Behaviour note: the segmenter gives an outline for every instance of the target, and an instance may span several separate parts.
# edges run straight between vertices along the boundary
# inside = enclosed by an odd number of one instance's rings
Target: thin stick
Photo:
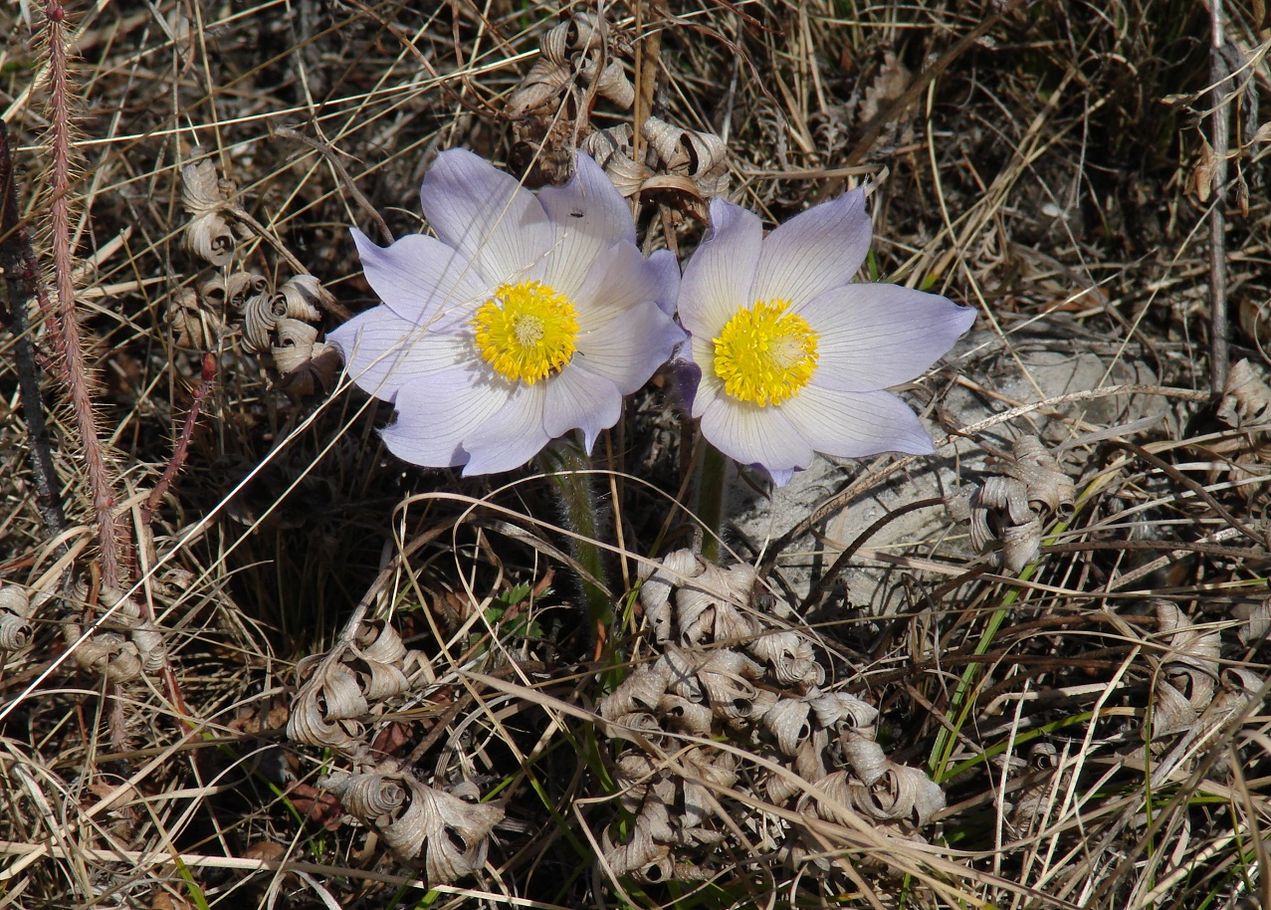
[[[1211,34],[1210,76],[1211,80],[1211,129],[1214,166],[1212,174],[1213,203],[1210,213],[1210,279],[1211,347],[1210,360],[1211,392],[1217,397],[1225,391],[1229,357],[1225,233],[1225,199],[1228,174],[1229,114],[1226,96],[1229,85],[1230,70],[1222,51],[1225,46],[1222,0],[1210,0]]]
[[[27,320],[27,302],[32,294],[36,276],[28,264],[34,260],[28,233],[19,219],[15,178],[6,125],[0,120],[0,268],[4,272],[15,342],[15,362],[19,377],[19,390],[30,445],[28,451],[39,511],[46,528],[53,537],[61,534],[67,527],[58,491],[58,482],[49,445],[35,357]]]

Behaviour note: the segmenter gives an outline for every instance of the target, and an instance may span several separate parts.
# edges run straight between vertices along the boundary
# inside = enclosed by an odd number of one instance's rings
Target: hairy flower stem
[[[695,507],[694,511],[704,530],[701,548],[701,556],[708,561],[718,561],[720,554],[720,540],[723,532],[725,485],[729,467],[728,460],[718,449],[703,440],[703,453],[698,475]]]
[[[603,588],[607,575],[603,548],[599,545],[603,538],[603,520],[606,512],[596,499],[589,457],[571,440],[561,439],[548,446],[539,458],[544,468],[549,473],[561,505],[563,525],[576,534],[568,539],[569,550],[576,562],[589,626],[593,630],[598,658],[603,647],[613,612],[610,597]]]
[[[90,390],[90,376],[77,320],[70,234],[70,190],[72,182],[71,100],[67,53],[69,27],[65,7],[57,0],[50,0],[46,7],[50,130],[50,218],[56,316],[67,392],[81,441],[97,530],[103,582],[116,590],[125,583],[121,546],[121,525],[115,513],[116,495],[98,435],[97,421]]]

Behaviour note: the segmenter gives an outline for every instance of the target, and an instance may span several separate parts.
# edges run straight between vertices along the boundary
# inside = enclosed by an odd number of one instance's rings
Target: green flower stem
[[[714,446],[704,442],[704,452],[699,470],[695,511],[706,532],[703,536],[701,554],[706,560],[717,561],[720,556],[720,540],[723,532],[725,485],[728,472],[728,459]]]
[[[593,637],[600,637],[612,618],[613,608],[609,597],[601,586],[607,583],[607,568],[601,543],[604,538],[604,517],[606,512],[597,501],[594,490],[591,460],[572,439],[559,439],[548,446],[540,456],[542,467],[550,476],[561,505],[563,525],[577,535],[568,539],[569,551],[585,575],[579,575],[584,605]]]

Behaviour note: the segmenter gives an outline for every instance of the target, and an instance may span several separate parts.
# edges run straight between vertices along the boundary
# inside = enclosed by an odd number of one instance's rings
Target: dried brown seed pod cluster
[[[949,511],[957,521],[969,521],[972,544],[982,552],[995,540],[1001,543],[1001,562],[1010,572],[1018,572],[1036,557],[1040,547],[1044,524],[1054,517],[1066,518],[1072,514],[1074,503],[1074,482],[1063,471],[1055,458],[1036,436],[1023,436],[1016,440],[1011,455],[998,460],[996,476],[987,476],[981,485],[975,486],[948,501]]]
[[[813,639],[803,631],[783,627],[753,608],[757,577],[749,565],[722,568],[681,549],[644,574],[640,596],[658,657],[636,669],[598,706],[609,736],[630,742],[616,762],[623,809],[636,820],[620,835],[615,827],[602,834],[605,862],[615,874],[631,874],[643,881],[710,877],[716,857],[748,853],[749,847],[737,840],[738,823],[726,816],[746,805],[765,802],[784,810],[742,828],[765,832],[759,841],[767,862],[782,851],[799,853],[798,833],[789,823],[789,809],[837,822],[848,812],[912,836],[944,805],[943,792],[920,770],[892,762],[873,738],[877,709],[846,691],[823,689],[826,673]],[[751,798],[740,804],[725,794],[744,788]],[[741,753],[707,744],[710,739],[740,746]],[[760,758],[751,764],[741,754]]]
[[[594,131],[589,118],[597,100],[607,101],[618,111],[632,110],[637,95],[622,60],[631,57],[631,44],[620,30],[596,13],[578,11],[549,31],[541,44],[541,54],[507,102],[506,111],[513,123],[513,160],[535,168],[534,181],[560,183],[570,175],[573,149],[580,148],[597,160],[624,196],[656,199],[667,203],[671,211],[687,211],[704,220],[707,200],[727,189],[727,146],[713,133],[683,128],[650,115],[639,127],[643,148],[637,155],[634,129],[630,124]]]
[[[479,870],[484,866],[490,832],[505,814],[497,804],[479,802],[479,791],[470,783],[462,783],[448,791],[425,785],[411,772],[389,765],[358,773],[337,772],[320,779],[319,784],[339,798],[348,813],[374,829],[396,857],[403,862],[423,869],[429,884],[449,883]]]
[[[295,274],[274,291],[268,278],[252,271],[227,269],[235,253],[234,233],[229,226],[249,217],[236,206],[234,184],[218,178],[214,161],[205,159],[182,169],[184,206],[192,217],[185,231],[185,244],[192,253],[223,270],[197,284],[197,290],[184,286],[173,291],[165,309],[165,318],[179,347],[211,350],[218,346],[230,322],[241,318],[244,347],[249,353],[270,354],[284,389],[302,397],[330,387],[339,366],[339,356],[331,346],[317,340],[322,313],[334,300],[313,274]]]
[[[145,676],[154,676],[166,665],[167,657],[163,634],[150,619],[143,616],[139,605],[121,591],[103,588],[99,596],[99,605],[110,611],[103,621],[96,626],[88,637],[84,637],[85,626],[77,619],[67,620],[62,627],[63,639],[71,649],[76,665],[84,672],[120,686]],[[88,594],[82,583],[77,583],[77,592],[81,600]]]
[[[1221,627],[1196,625],[1173,601],[1158,598],[1152,601],[1162,645],[1165,649],[1153,684],[1150,723],[1144,723],[1143,734],[1153,751],[1160,756],[1153,767],[1153,780],[1158,782],[1170,776],[1182,765],[1199,760],[1218,740],[1215,735],[1239,713],[1253,714],[1259,707],[1264,689],[1264,679],[1250,670],[1240,667],[1220,668]]]
[[[288,717],[287,736],[294,742],[332,750],[352,764],[352,770],[333,773],[320,783],[340,798],[345,812],[373,829],[401,862],[424,867],[430,884],[446,883],[477,871],[484,865],[490,831],[504,816],[499,804],[478,802],[476,788],[464,782],[444,789],[422,782],[414,770],[373,750],[371,728],[392,705],[432,684],[427,660],[423,652],[407,648],[395,630],[386,621],[363,621],[350,639],[327,652],[303,660],[297,670],[301,683]]]
[[[1222,439],[1210,444],[1209,448],[1226,460],[1227,464],[1210,472],[1210,483],[1219,483],[1224,473],[1227,479],[1238,484],[1236,488],[1247,501],[1266,494],[1265,478],[1271,471],[1271,389],[1262,370],[1246,358],[1231,366],[1215,415],[1221,424],[1235,432],[1232,438]]]
[[[235,251],[236,243],[231,212],[236,189],[234,184],[219,177],[215,163],[210,157],[185,165],[181,172],[183,205],[191,217],[184,230],[184,244],[191,253],[212,265],[222,267],[229,263]]]

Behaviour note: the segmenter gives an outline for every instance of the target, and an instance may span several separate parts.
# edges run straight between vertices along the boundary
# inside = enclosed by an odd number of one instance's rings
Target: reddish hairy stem
[[[90,377],[76,315],[72,252],[70,244],[70,189],[72,178],[70,123],[71,109],[67,55],[67,14],[59,0],[51,0],[45,9],[49,57],[51,190],[50,215],[54,284],[58,330],[56,334],[64,364],[64,379],[83,449],[94,514],[96,519],[103,578],[104,583],[118,590],[125,583],[121,546],[121,525],[115,513],[116,497],[113,482],[102,450],[90,388]]]
[[[188,450],[202,405],[216,373],[216,361],[213,354],[204,353],[200,381],[194,386],[191,403],[171,458],[161,477],[146,500],[141,515],[143,525],[149,526],[163,497],[188,457]]]

